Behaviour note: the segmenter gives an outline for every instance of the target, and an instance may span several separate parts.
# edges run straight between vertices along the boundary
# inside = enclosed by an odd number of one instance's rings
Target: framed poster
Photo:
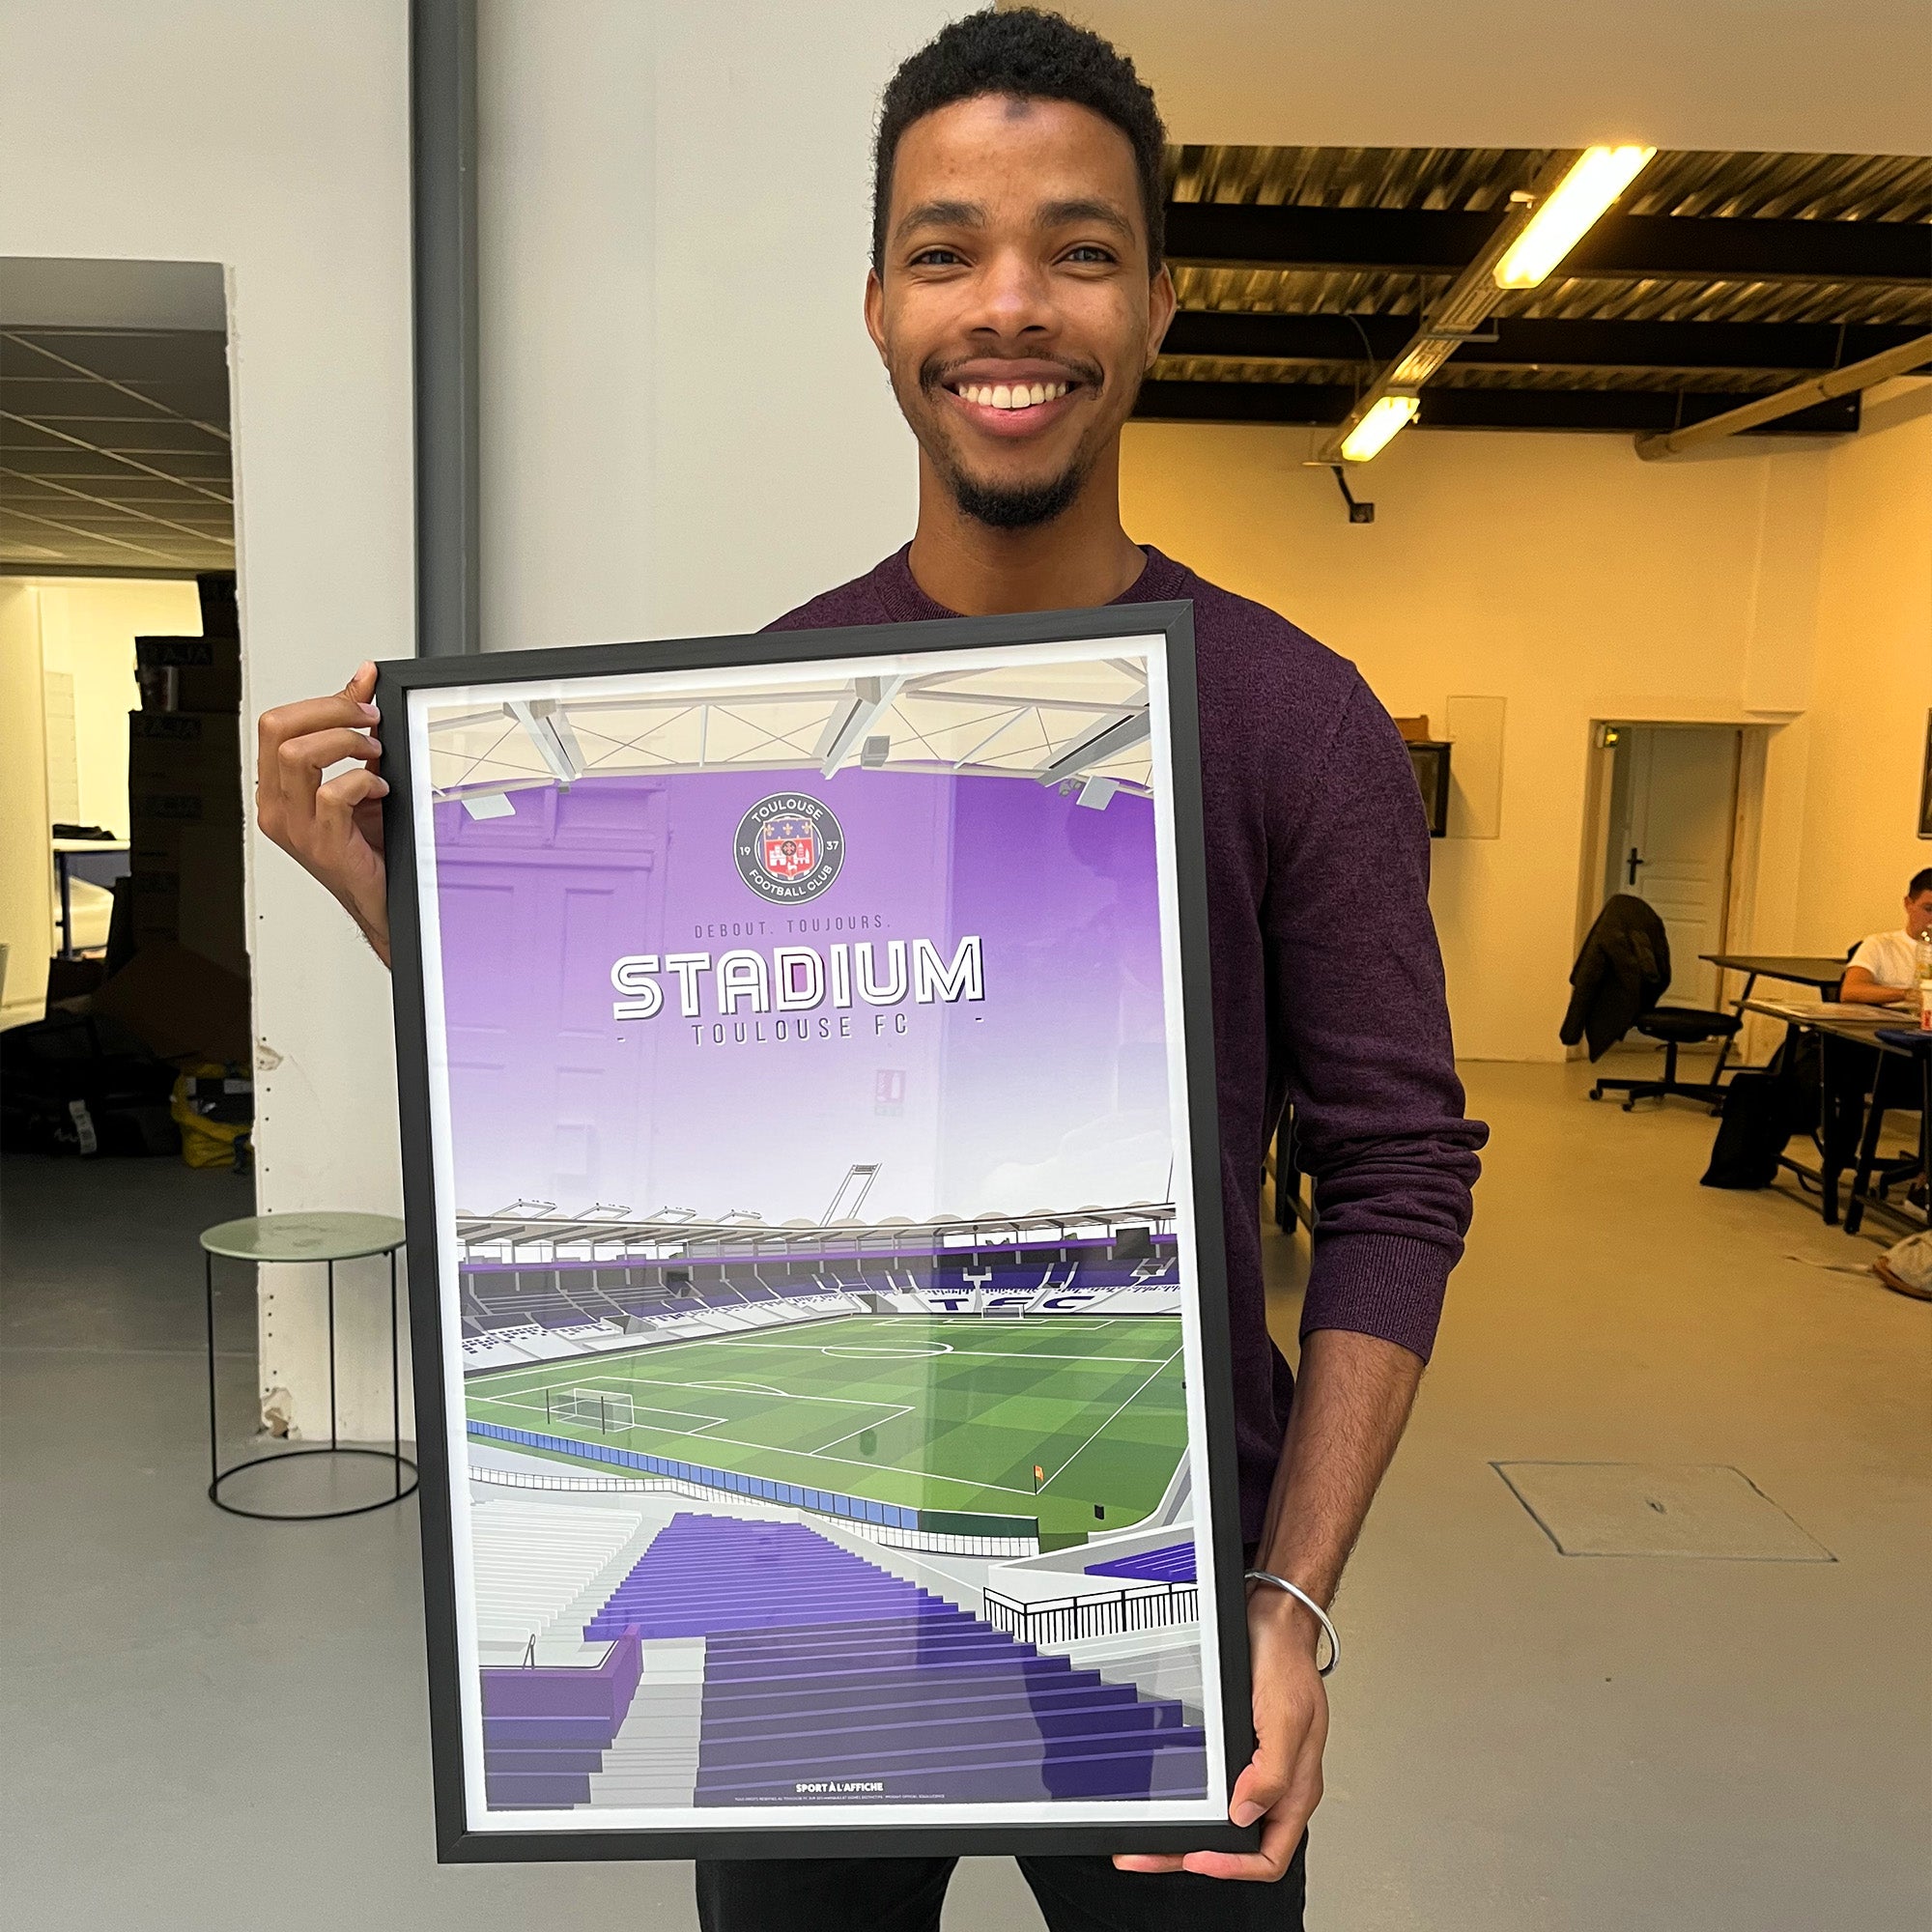
[[[408,662],[380,676],[439,1833],[443,1858],[833,1856],[1251,1847],[1226,1818],[1229,1788],[1252,1751],[1223,1277],[1190,606]]]
[[[1932,710],[1928,710],[1926,737],[1921,777],[1918,836],[1922,838],[1932,838]]]

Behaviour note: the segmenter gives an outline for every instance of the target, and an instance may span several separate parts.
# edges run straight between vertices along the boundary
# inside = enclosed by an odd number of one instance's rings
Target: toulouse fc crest
[[[796,793],[780,793],[757,802],[740,820],[733,846],[740,875],[757,895],[775,903],[793,904],[816,898],[833,884],[842,865],[844,842],[842,828],[828,807],[815,798]]]

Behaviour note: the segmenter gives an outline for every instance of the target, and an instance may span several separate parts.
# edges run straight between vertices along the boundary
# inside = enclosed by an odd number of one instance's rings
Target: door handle
[[[1648,863],[1639,857],[1637,847],[1632,846],[1627,860],[1628,871],[1628,883],[1634,886],[1636,882],[1637,867]]]

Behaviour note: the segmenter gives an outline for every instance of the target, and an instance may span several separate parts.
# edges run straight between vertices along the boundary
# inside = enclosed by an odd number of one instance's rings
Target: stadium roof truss
[[[736,1220],[722,1222],[649,1217],[633,1220],[457,1213],[456,1234],[467,1261],[491,1260],[540,1267],[565,1261],[611,1264],[804,1259],[819,1254],[930,1254],[949,1249],[976,1249],[1116,1235],[1124,1226],[1170,1234],[1176,1213],[1173,1203],[1145,1203],[1009,1215],[994,1214],[868,1223],[852,1222],[769,1226]]]
[[[713,696],[588,691],[582,696],[463,707],[433,713],[428,726],[432,785],[439,800],[570,783],[587,777],[666,775],[720,769],[817,770],[824,779],[848,766],[911,772],[1017,777],[1070,788],[1104,780],[1090,801],[1100,806],[1115,788],[1146,794],[1151,765],[1147,682],[1143,667],[1125,658],[974,670],[940,670],[909,677],[853,677]]]

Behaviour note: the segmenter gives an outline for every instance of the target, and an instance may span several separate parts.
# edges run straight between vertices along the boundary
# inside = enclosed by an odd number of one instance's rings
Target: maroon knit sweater
[[[1117,603],[1192,600],[1197,654],[1219,1124],[1243,1536],[1257,1538],[1281,1444],[1293,1379],[1266,1331],[1257,1201],[1267,1133],[1292,1095],[1320,1219],[1300,1330],[1350,1329],[1384,1338],[1428,1359],[1450,1270],[1461,1254],[1486,1127],[1466,1118],[1453,1058],[1440,958],[1428,901],[1429,844],[1418,790],[1400,735],[1354,668],[1267,609],[1216,587],[1150,547],[1146,570]],[[917,586],[904,549],[870,572],[780,618],[773,630],[843,627],[953,617]]]

